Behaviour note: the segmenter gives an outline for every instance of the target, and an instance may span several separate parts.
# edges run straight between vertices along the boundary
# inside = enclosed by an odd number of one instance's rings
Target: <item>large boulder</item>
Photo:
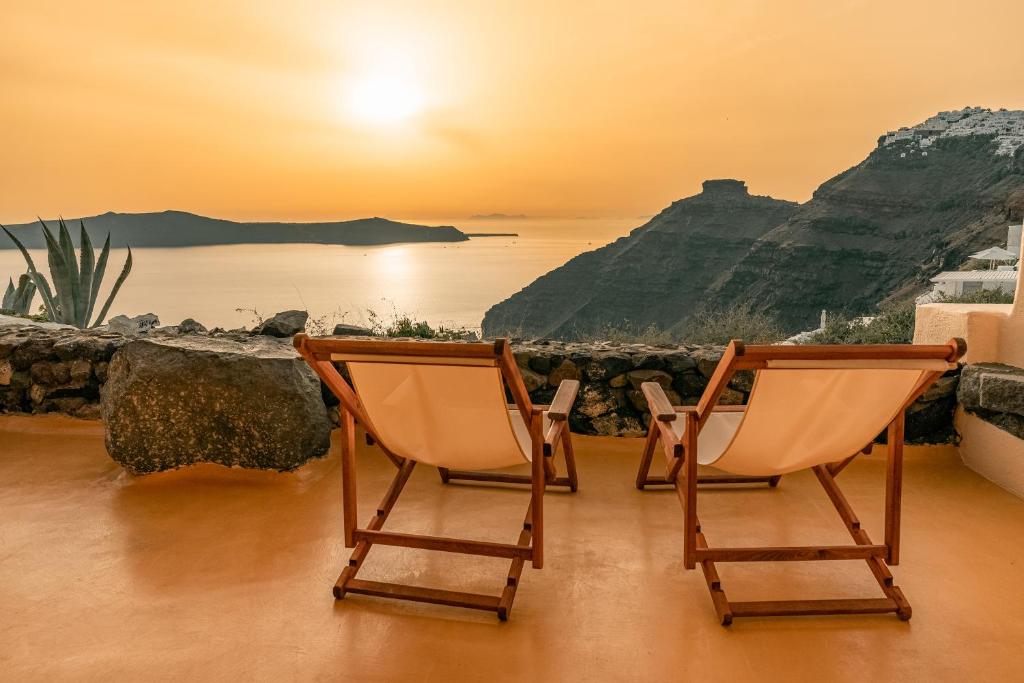
[[[111,457],[133,473],[155,472],[200,462],[286,471],[325,454],[329,447],[330,424],[321,395],[319,379],[287,343],[266,337],[254,337],[240,341],[192,335],[141,339],[126,344],[111,359],[102,393],[102,415],[106,430],[106,446]]]

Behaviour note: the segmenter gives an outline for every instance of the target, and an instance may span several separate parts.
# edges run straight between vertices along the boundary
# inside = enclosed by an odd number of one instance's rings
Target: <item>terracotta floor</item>
[[[536,680],[1021,680],[1024,675],[1024,503],[964,468],[951,448],[909,449],[905,486],[903,563],[894,572],[916,611],[908,624],[889,616],[745,620],[725,629],[718,624],[700,572],[682,570],[680,509],[672,492],[641,493],[631,486],[640,440],[577,438],[582,490],[547,497],[547,567],[525,571],[510,622],[501,624],[492,614],[354,596],[336,604],[329,591],[348,553],[341,543],[339,467],[336,455],[291,474],[256,473],[207,467],[140,478],[127,477],[104,453],[101,429],[91,423],[53,418],[0,417],[0,679],[9,680]],[[700,499],[703,526],[712,544],[848,543],[845,530],[813,476],[803,473],[786,477],[778,489],[707,491]],[[527,501],[526,492],[442,485],[432,470],[416,471],[387,528],[514,541]],[[725,566],[722,580],[734,599],[876,595],[877,589],[863,562]],[[375,547],[361,576],[496,593],[502,584],[507,562]],[[884,460],[873,456],[850,467],[839,480],[873,537],[879,541]],[[393,470],[382,457],[365,448],[360,455],[361,509],[369,516]]]

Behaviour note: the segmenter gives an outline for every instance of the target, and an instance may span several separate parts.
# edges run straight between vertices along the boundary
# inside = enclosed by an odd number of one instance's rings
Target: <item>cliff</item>
[[[938,114],[922,123],[880,136],[877,147],[864,161],[822,184],[804,205],[747,195],[738,181],[711,181],[700,195],[677,202],[631,234],[606,247],[580,255],[489,310],[482,323],[485,335],[505,332],[573,338],[608,325],[643,328],[651,324],[685,334],[686,319],[701,306],[716,308],[741,305],[776,316],[784,328],[794,331],[815,327],[822,309],[854,315],[871,314],[879,303],[907,298],[926,289],[929,277],[942,270],[956,268],[971,253],[1004,241],[1007,222],[1020,221],[1024,210],[1024,112],[973,108]]]
[[[483,324],[485,334],[516,333],[569,339],[596,333],[605,325],[634,325],[644,327],[652,323],[668,329],[689,315],[705,299],[710,286],[752,248],[756,240],[788,218],[798,208],[796,203],[750,195],[742,182],[734,180],[706,180],[701,194],[675,202],[629,235],[599,249],[579,255],[486,312]]]

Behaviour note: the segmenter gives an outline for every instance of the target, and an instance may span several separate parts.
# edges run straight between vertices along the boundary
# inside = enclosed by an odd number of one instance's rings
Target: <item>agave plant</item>
[[[36,287],[32,280],[31,275],[27,273],[20,276],[17,287],[15,287],[12,279],[9,279],[9,283],[0,304],[0,310],[12,312],[13,314],[22,316],[27,315],[30,311],[32,301],[36,292]]]
[[[75,248],[63,219],[59,219],[59,235],[56,239],[44,222],[40,219],[47,246],[50,274],[53,281],[52,290],[46,278],[38,272],[30,255],[25,247],[6,227],[0,226],[20,250],[26,261],[32,281],[41,294],[45,311],[50,321],[73,325],[80,328],[94,327],[104,320],[115,297],[131,270],[132,256],[130,246],[124,266],[101,310],[91,325],[89,324],[105,272],[110,249],[110,236],[109,231],[98,260],[82,220],[80,236],[80,261],[76,263]]]

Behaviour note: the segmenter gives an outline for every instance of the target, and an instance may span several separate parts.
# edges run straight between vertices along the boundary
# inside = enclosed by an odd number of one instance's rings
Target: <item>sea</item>
[[[646,222],[646,217],[608,218],[401,219],[406,222],[430,225],[453,225],[468,233],[517,233],[513,236],[473,237],[467,242],[398,244],[370,247],[306,244],[242,245],[133,249],[133,269],[110,310],[110,315],[155,313],[163,325],[174,325],[190,317],[209,327],[251,327],[258,317],[289,309],[307,310],[320,327],[333,327],[335,323],[368,324],[374,314],[383,324],[403,315],[438,326],[478,331],[485,311],[575,256],[613,241]],[[20,251],[0,249],[0,279],[26,271]],[[101,295],[104,299],[126,256],[124,248],[112,250]],[[48,275],[45,250],[31,250],[37,268]],[[33,307],[41,304],[37,294]]]

